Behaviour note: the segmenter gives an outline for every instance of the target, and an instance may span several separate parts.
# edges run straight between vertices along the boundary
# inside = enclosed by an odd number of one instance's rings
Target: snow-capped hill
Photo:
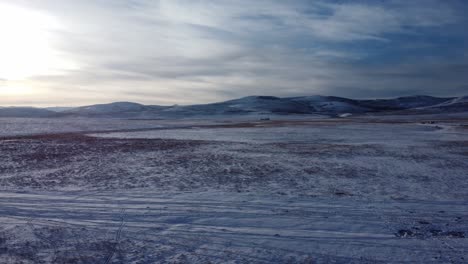
[[[452,99],[453,98],[443,98],[428,96],[420,95],[415,96],[401,97],[394,99],[400,107],[408,109],[411,108],[423,107],[425,106],[438,104]]]
[[[427,109],[437,109],[449,111],[468,111],[468,96],[464,96],[460,97],[454,98],[436,105],[431,106],[426,108]]]
[[[318,95],[316,96],[294,97],[289,99],[297,102],[301,102],[307,104],[311,108],[313,112],[324,113],[331,113],[335,114],[344,113],[362,113],[367,112],[372,110],[371,108],[360,106],[359,101],[340,97],[328,96],[320,96]]]
[[[3,107],[1,108],[0,109],[0,117],[57,117],[62,116],[62,115],[56,112],[45,109],[30,107]]]
[[[238,111],[255,112],[278,113],[282,114],[291,113],[310,113],[311,111],[310,107],[302,102],[293,101],[288,98],[282,98],[270,96],[250,96],[242,98],[228,101],[224,102],[225,105],[231,109],[237,109]]]
[[[311,113],[310,108],[305,104],[292,101],[286,98],[282,98],[270,96],[250,96],[241,98],[217,103],[185,106],[176,106],[164,109],[163,112],[167,114],[178,115],[221,115],[244,114],[256,113],[263,114],[302,114]]]
[[[463,97],[458,97],[451,100],[445,102],[439,105],[448,105],[459,104],[463,104],[468,103],[468,96],[461,96]]]
[[[290,99],[298,101],[302,101],[315,102],[327,101],[328,100],[328,96],[316,95],[312,95],[314,96],[308,96],[292,97],[288,98]]]
[[[401,114],[437,113],[448,112],[468,112],[468,96],[453,98],[441,98],[421,95],[395,98],[391,99],[357,100],[340,97],[315,95],[316,96],[288,97],[284,98],[271,96],[250,96],[216,103],[182,106],[178,105],[170,106],[146,105],[130,102],[120,102],[92,105],[72,108],[62,107],[54,107],[45,109],[26,107],[0,107],[0,117],[50,117],[67,116],[90,117],[119,118],[141,118],[145,119],[183,117],[222,115],[269,114],[315,114],[333,116],[351,115],[369,113],[397,111]]]
[[[48,107],[44,109],[55,112],[64,112],[72,109],[75,107]]]
[[[392,99],[386,99],[364,100],[360,101],[361,105],[372,108],[376,110],[382,111],[389,110],[403,110],[416,108],[427,107],[436,105],[450,100],[454,98],[442,98],[429,96],[419,95],[414,96],[400,97]]]
[[[104,104],[100,104],[87,106],[79,107],[71,109],[64,111],[67,113],[77,114],[92,115],[112,114],[116,113],[129,112],[138,112],[142,111],[147,110],[147,106],[141,104],[129,102],[113,102],[115,103]]]

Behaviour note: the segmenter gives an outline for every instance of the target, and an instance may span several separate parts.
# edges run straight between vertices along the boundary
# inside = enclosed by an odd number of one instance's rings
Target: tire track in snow
[[[116,233],[115,239],[114,239],[115,241],[110,253],[105,262],[105,264],[109,264],[115,254],[119,245],[120,240],[123,228],[125,224],[125,216],[126,218],[125,210],[123,207],[120,211],[120,217],[121,219],[119,227]]]

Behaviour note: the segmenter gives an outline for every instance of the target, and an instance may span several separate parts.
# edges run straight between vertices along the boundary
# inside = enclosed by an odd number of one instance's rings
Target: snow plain
[[[1,120],[10,124],[0,142],[0,263],[466,263],[468,259],[468,122],[464,119],[439,121],[435,124],[406,116],[400,120],[381,118],[309,119],[301,118],[266,121],[250,120],[191,120],[169,121],[89,120],[82,124],[74,120],[49,121],[45,119],[23,120]],[[20,128],[32,123],[35,128],[31,136]]]

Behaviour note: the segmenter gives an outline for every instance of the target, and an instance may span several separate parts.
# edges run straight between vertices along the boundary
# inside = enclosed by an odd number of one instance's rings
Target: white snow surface
[[[462,116],[431,116],[424,117],[398,116],[328,119],[286,118],[282,120],[260,121],[256,118],[179,120],[59,119],[1,119],[0,146],[0,263],[466,263],[468,256],[468,120]]]
[[[325,125],[320,123],[307,125],[273,127],[258,123],[254,127],[242,128],[200,128],[196,127],[179,129],[139,131],[92,134],[91,135],[97,137],[131,139],[166,139],[189,140],[217,141],[236,142],[259,143],[276,143],[274,142],[301,144],[328,142],[348,144],[379,144],[392,145],[398,148],[397,144],[403,145],[408,144],[425,144],[425,141],[436,140],[442,140],[446,141],[457,140],[464,140],[468,139],[467,134],[456,131],[446,131],[443,133],[439,133],[438,129],[433,126],[414,124],[374,124],[370,123],[356,124]]]
[[[120,191],[122,192],[76,193],[46,192],[28,193],[1,192],[0,225],[1,247],[7,247],[10,254],[3,254],[3,261],[30,263],[288,263],[464,263],[467,247],[466,239],[446,236],[432,236],[431,230],[467,230],[468,204],[457,201],[436,202],[417,201],[371,202],[351,199],[295,198],[278,198],[262,194],[242,194],[218,192],[163,194],[147,191]],[[398,237],[394,234],[414,227],[419,229],[418,237]]]
[[[103,118],[0,118],[0,137],[6,137],[32,135],[43,134],[50,134],[74,132],[105,131],[136,130],[141,129],[149,129],[169,127],[183,127],[192,125],[194,121],[178,120],[160,120],[142,119],[138,120],[136,119],[117,119],[111,118],[107,119]],[[200,119],[196,121],[199,124],[212,124],[217,122],[218,120]]]

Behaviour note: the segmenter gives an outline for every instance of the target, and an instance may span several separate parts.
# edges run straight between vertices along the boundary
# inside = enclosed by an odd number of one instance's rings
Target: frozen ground
[[[220,118],[215,116],[208,116],[190,119],[179,118],[177,119],[129,119],[107,118],[13,118],[0,117],[0,137],[4,137],[24,135],[50,134],[55,133],[78,132],[90,132],[140,130],[160,128],[165,128],[190,127],[195,124],[199,125],[208,125],[257,121],[264,117],[286,120],[317,120],[325,117],[318,115],[298,115],[294,116],[268,115],[253,115],[244,115]]]
[[[64,120],[67,133],[61,133],[45,119],[33,119],[36,135],[16,137],[11,128],[0,142],[0,263],[134,263],[418,263],[466,263],[468,243],[468,122],[462,118],[423,124],[417,119],[393,117],[389,119],[368,118],[307,120],[303,118],[278,121],[249,122],[245,120],[139,121],[132,128],[131,122],[122,120],[104,121],[100,127]],[[107,128],[104,122],[116,122]]]
[[[3,261],[26,263],[230,263],[440,263],[465,263],[467,244],[464,234],[467,230],[468,204],[458,201],[436,202],[405,200],[389,202],[375,202],[338,198],[334,199],[286,197],[273,197],[266,195],[216,192],[164,194],[150,191],[79,193],[44,192],[22,193],[3,192],[2,197],[0,237],[0,251]]]
[[[194,120],[188,120],[180,119],[176,120],[138,119],[126,119],[104,118],[0,118],[0,137],[7,137],[25,135],[30,135],[53,134],[71,132],[87,132],[94,131],[98,132],[107,131],[116,131],[139,130],[161,128],[184,127],[193,125]],[[197,124],[202,125],[216,124],[224,121],[215,119],[209,119],[205,118],[196,120]]]

